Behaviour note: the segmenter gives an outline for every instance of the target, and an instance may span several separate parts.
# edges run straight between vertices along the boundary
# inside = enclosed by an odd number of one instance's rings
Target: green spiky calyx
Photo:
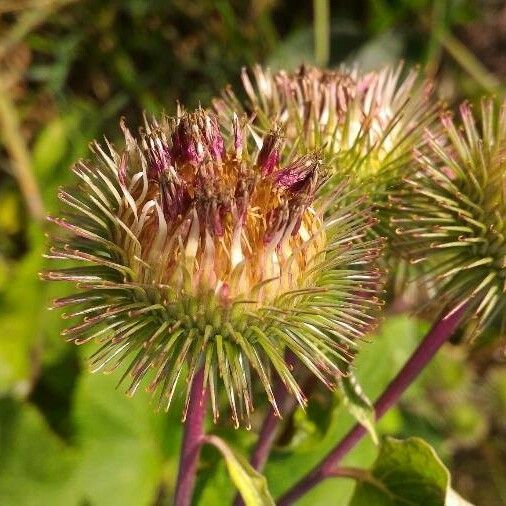
[[[470,106],[466,102],[460,107],[461,129],[448,112],[441,119],[445,135],[429,135],[430,154],[419,156],[419,171],[416,176],[408,179],[406,189],[390,198],[393,205],[403,213],[403,217],[393,219],[399,238],[398,245],[413,262],[423,262],[428,268],[427,278],[436,279],[438,304],[444,303],[456,309],[465,306],[477,317],[471,328],[473,336],[496,316],[503,315],[506,304],[506,245],[505,240],[506,210],[506,104],[498,108],[491,99],[486,99],[481,102],[481,123],[477,125]]]
[[[283,355],[287,350],[328,386],[333,386],[354,355],[358,340],[375,325],[380,275],[375,263],[382,243],[364,238],[374,221],[369,215],[355,212],[360,203],[347,204],[344,186],[324,193],[325,179],[319,158],[311,153],[296,157],[286,154],[283,138],[275,130],[254,138],[233,114],[227,126],[233,134],[226,140],[214,116],[201,110],[146,124],[144,133],[137,140],[123,124],[125,146],[119,151],[107,142],[107,150],[94,143],[94,161],[78,163],[73,169],[81,184],[59,194],[68,211],[63,217],[52,219],[63,231],[52,243],[49,257],[79,262],[78,266],[46,272],[45,279],[77,282],[80,293],[55,301],[55,307],[78,306],[69,316],[82,320],[65,331],[66,338],[78,344],[94,340],[102,344],[91,360],[93,370],[111,370],[125,365],[122,381],[130,377],[129,393],[133,394],[142,382],[158,396],[160,406],[168,409],[179,380],[186,376],[187,400],[195,373],[204,367],[204,386],[209,389],[214,415],[218,418],[221,384],[226,394],[236,426],[242,418],[247,424],[253,408],[252,377],[255,373],[275,409],[271,375],[276,374],[302,405],[305,398]],[[337,211],[327,212],[331,204]]]
[[[245,69],[242,74],[244,90],[248,98],[246,111],[253,118],[253,125],[260,133],[269,130],[275,122],[286,125],[287,135],[299,151],[321,149],[335,183],[350,177],[355,188],[372,193],[375,205],[385,199],[386,190],[407,174],[413,164],[413,149],[422,150],[425,142],[422,129],[435,118],[436,107],[431,100],[431,86],[427,83],[419,83],[418,72],[413,70],[401,79],[402,65],[395,68],[385,68],[377,72],[362,74],[355,70],[342,69],[334,71],[308,67],[302,67],[294,73],[282,71],[274,73],[257,65],[251,71],[252,77]],[[215,109],[226,118],[232,110],[241,110],[241,103],[229,87],[214,103]]]

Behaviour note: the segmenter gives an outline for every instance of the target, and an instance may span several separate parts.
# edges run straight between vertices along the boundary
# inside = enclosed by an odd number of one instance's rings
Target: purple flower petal
[[[319,164],[319,160],[312,156],[305,156],[299,158],[289,165],[275,174],[275,183],[279,186],[294,192],[301,192],[313,181]]]
[[[277,132],[274,131],[266,135],[261,149],[258,155],[257,162],[258,166],[261,168],[263,176],[271,174],[279,162],[279,155],[281,139]]]

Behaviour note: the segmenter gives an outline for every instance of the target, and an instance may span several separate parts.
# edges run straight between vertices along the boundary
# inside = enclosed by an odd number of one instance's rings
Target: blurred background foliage
[[[177,100],[190,107],[207,103],[226,84],[238,85],[240,68],[260,61],[274,68],[294,67],[302,62],[333,65],[355,61],[368,70],[401,59],[419,66],[437,82],[437,94],[452,106],[465,96],[475,101],[481,94],[503,95],[506,72],[506,2],[497,0],[361,0],[354,1],[224,0],[0,0],[0,504],[7,506],[100,505],[169,505],[178,457],[180,432],[177,405],[168,416],[154,414],[143,395],[130,400],[114,390],[115,377],[89,376],[83,363],[90,349],[75,349],[62,341],[60,314],[46,310],[50,300],[66,292],[64,287],[41,283],[36,274],[44,268],[45,214],[57,209],[56,189],[70,181],[69,165],[87,154],[88,141],[105,135],[114,140],[118,135],[118,118],[124,115],[132,126],[139,123],[143,113],[174,112]],[[503,351],[484,342],[471,350],[449,344],[395,409],[380,424],[381,434],[420,435],[433,444],[453,472],[454,488],[478,505],[506,505],[506,371]],[[274,496],[279,493],[330,448],[353,421],[336,400],[317,390],[307,412],[297,411],[286,424],[266,472]],[[365,344],[355,367],[366,393],[374,399],[409,354],[427,323],[395,314],[389,315],[372,344]],[[225,504],[234,494],[216,450],[205,448],[196,499],[199,505]],[[354,484],[335,480],[318,487],[301,504],[344,504]],[[226,423],[216,430],[244,452],[255,439],[252,432],[235,431]],[[375,451],[371,441],[364,441],[348,458],[348,462],[362,465],[373,460]]]

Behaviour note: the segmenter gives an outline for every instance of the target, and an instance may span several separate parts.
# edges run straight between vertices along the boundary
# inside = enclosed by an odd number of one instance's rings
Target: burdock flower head
[[[235,424],[248,419],[253,409],[253,378],[255,374],[273,406],[272,375],[277,375],[302,406],[306,400],[283,355],[290,350],[304,366],[328,386],[334,385],[354,355],[358,340],[374,326],[380,275],[375,265],[380,243],[363,239],[374,220],[368,215],[354,212],[357,204],[339,205],[345,198],[344,186],[322,196],[326,178],[318,154],[290,155],[279,130],[253,135],[248,126],[234,115],[229,119],[227,136],[214,115],[201,110],[191,113],[180,111],[177,116],[146,124],[137,140],[123,124],[125,146],[118,151],[108,143],[106,149],[94,143],[94,162],[79,162],[73,169],[80,182],[76,188],[60,191],[60,198],[67,208],[67,214],[51,220],[61,227],[62,234],[52,241],[49,257],[77,261],[78,265],[45,273],[46,279],[76,282],[80,292],[54,302],[55,307],[77,307],[65,317],[81,319],[63,333],[76,344],[97,340],[101,346],[91,359],[93,370],[110,370],[125,364],[123,379],[130,378],[129,394],[133,394],[142,382],[153,392],[157,392],[159,405],[168,409],[179,381],[186,377],[187,398],[197,371],[203,370],[205,388],[209,389],[214,416],[218,417],[221,390],[228,399]],[[336,211],[326,214],[331,202]]]
[[[402,78],[402,65],[364,74],[344,68],[335,71],[303,66],[295,72],[280,71],[275,73],[256,65],[249,74],[245,69],[242,75],[244,90],[247,96],[246,112],[255,118],[254,123],[259,131],[269,130],[273,122],[280,122],[287,125],[287,135],[296,146],[303,150],[321,148],[335,183],[349,177],[355,186],[375,193],[375,202],[389,184],[395,184],[399,178],[405,175],[413,160],[413,148],[421,149],[424,142],[423,126],[431,122],[434,117],[435,107],[431,100],[431,86],[427,83],[420,83],[415,69]],[[227,88],[214,103],[216,110],[226,118],[232,109],[237,110],[242,106],[232,89]]]
[[[419,170],[415,176],[408,179],[406,190],[392,196],[392,204],[402,210],[404,216],[393,220],[399,236],[399,247],[415,262],[423,261],[428,267],[428,276],[438,282],[437,303],[445,302],[456,310],[464,306],[477,317],[471,328],[475,333],[497,316],[504,316],[506,300],[506,104],[498,107],[489,99],[481,102],[481,120],[478,125],[467,102],[460,107],[462,126],[456,125],[450,113],[445,113],[441,119],[445,136],[428,134],[431,152],[419,157]]]

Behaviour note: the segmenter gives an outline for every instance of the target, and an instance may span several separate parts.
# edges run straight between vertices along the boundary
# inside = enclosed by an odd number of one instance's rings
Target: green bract
[[[358,340],[375,325],[381,274],[375,263],[382,242],[365,238],[375,221],[368,212],[356,212],[361,200],[351,202],[342,184],[327,190],[326,170],[314,152],[293,153],[278,130],[255,134],[232,113],[225,130],[214,115],[198,109],[195,113],[179,112],[177,116],[147,123],[138,139],[122,124],[126,144],[120,148],[93,146],[94,160],[77,164],[73,169],[80,185],[59,193],[67,211],[53,220],[62,232],[52,240],[49,257],[71,261],[76,265],[44,273],[45,279],[75,282],[80,292],[54,302],[55,307],[75,306],[65,317],[79,320],[64,332],[69,340],[78,344],[96,340],[101,346],[90,360],[93,371],[124,367],[123,379],[130,378],[129,394],[133,394],[144,380],[149,391],[157,392],[159,405],[168,409],[178,382],[184,377],[188,397],[195,373],[203,367],[205,388],[209,389],[214,415],[218,418],[221,390],[228,399],[235,424],[249,420],[253,407],[253,375],[257,376],[272,405],[277,409],[272,389],[272,375],[277,375],[302,405],[306,399],[283,356],[289,349],[300,362],[329,387],[333,387],[355,354]]]

